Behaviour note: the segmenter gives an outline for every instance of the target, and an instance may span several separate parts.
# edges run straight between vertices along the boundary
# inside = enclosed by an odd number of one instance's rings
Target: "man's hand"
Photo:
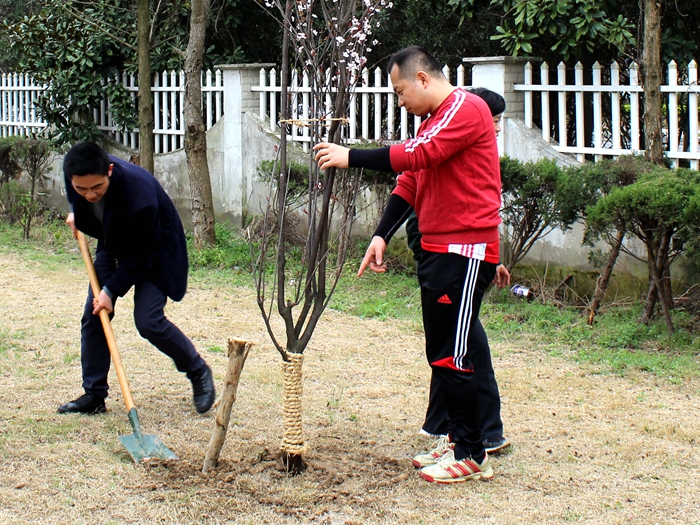
[[[337,144],[322,142],[313,147],[316,152],[315,159],[322,170],[333,167],[342,168],[349,168],[349,148],[344,147]]]
[[[78,230],[75,226],[75,220],[74,213],[69,213],[66,219],[66,224],[70,227],[75,239],[79,238],[77,234]]]
[[[504,288],[510,284],[510,274],[506,268],[503,264],[499,264],[496,269],[496,273],[494,277],[494,284],[499,288]]]
[[[108,296],[104,290],[102,290],[97,298],[93,298],[93,315],[98,315],[100,311],[104,309],[109,313],[113,313],[113,304],[112,299]]]
[[[365,269],[369,266],[370,269],[376,273],[384,273],[386,270],[386,266],[383,262],[383,256],[386,249],[386,243],[382,237],[374,236],[369,246],[368,247],[358,272],[358,277],[362,276]]]

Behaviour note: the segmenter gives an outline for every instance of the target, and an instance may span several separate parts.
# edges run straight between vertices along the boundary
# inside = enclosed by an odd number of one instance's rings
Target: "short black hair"
[[[111,162],[107,153],[104,149],[95,143],[87,142],[83,142],[75,145],[66,153],[63,163],[63,170],[67,177],[90,175],[102,175],[107,176]]]
[[[486,88],[480,87],[467,89],[468,91],[482,98],[487,104],[493,117],[501,114],[505,111],[506,105],[505,99],[499,94]]]
[[[399,68],[400,77],[407,79],[414,77],[420,71],[424,71],[432,76],[441,76],[444,78],[441,67],[433,55],[420,46],[413,45],[405,48],[391,55],[388,64],[388,71],[390,74],[395,65]]]

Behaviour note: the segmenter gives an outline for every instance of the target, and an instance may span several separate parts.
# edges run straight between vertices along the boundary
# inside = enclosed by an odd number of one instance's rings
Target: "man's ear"
[[[430,82],[430,78],[428,74],[427,73],[423,71],[419,71],[416,76],[417,80],[418,83],[424,88],[428,86]]]
[[[110,177],[112,176],[112,172],[113,170],[114,164],[110,164],[109,167],[108,171],[107,176]]]

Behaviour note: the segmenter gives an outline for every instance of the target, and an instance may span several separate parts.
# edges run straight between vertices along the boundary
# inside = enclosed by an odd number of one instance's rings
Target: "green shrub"
[[[15,161],[10,154],[13,146],[22,137],[16,136],[1,138],[0,141],[0,187],[12,179],[18,178],[21,173],[21,168]]]
[[[242,269],[247,272],[251,272],[250,253],[250,248],[248,242],[240,235],[236,234],[224,224],[216,223],[215,228],[217,241],[215,246],[207,248],[195,249],[191,234],[188,234],[188,242],[190,265],[194,268]]]
[[[14,180],[10,180],[0,186],[0,218],[12,224],[20,222],[23,213],[22,202],[28,191]]]

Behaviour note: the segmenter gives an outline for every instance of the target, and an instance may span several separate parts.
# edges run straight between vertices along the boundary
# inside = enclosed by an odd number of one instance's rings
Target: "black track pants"
[[[483,364],[489,351],[486,337],[479,337],[478,316],[484,292],[493,279],[497,265],[449,253],[445,254],[427,252],[419,265],[418,274],[421,291],[427,358],[432,370],[433,378],[440,382],[441,403],[447,410],[450,438],[455,444],[455,457],[460,460],[466,457],[481,458],[484,452],[482,440],[479,389],[474,372],[474,364]]]
[[[204,367],[205,363],[190,340],[182,333],[178,327],[168,320],[164,313],[167,297],[150,281],[141,281],[135,285],[134,298],[134,320],[140,335],[173,360],[178,370],[187,374],[188,378],[196,377]],[[100,317],[92,314],[93,291],[89,288],[81,324],[81,359],[83,379],[83,387],[86,393],[105,398],[108,392],[108,374],[110,366],[110,355]],[[95,269],[100,282],[105,282],[116,269],[116,261],[104,250],[98,250],[94,262]],[[116,304],[116,296],[112,303]]]

